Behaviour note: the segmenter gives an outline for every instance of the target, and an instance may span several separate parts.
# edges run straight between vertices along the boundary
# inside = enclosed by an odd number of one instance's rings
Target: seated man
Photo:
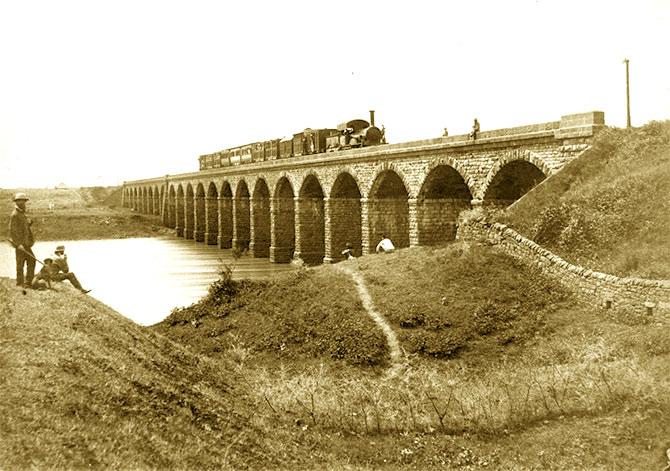
[[[61,245],[56,247],[55,254],[55,259],[53,264],[56,268],[51,276],[51,280],[56,281],[62,281],[66,279],[77,289],[84,293],[90,292],[90,290],[85,290],[81,285],[74,273],[69,271],[69,268],[64,246]]]
[[[376,252],[379,253],[390,253],[394,251],[395,249],[394,245],[393,245],[392,241],[383,234],[381,234],[381,241],[377,244],[376,248]]]
[[[43,267],[35,277],[34,277],[31,285],[33,289],[40,290],[51,289],[51,281],[53,274],[57,272],[58,270],[53,263],[53,260],[50,258],[45,258]]]
[[[350,260],[355,258],[354,254],[353,253],[353,248],[351,244],[347,242],[346,247],[341,253],[343,257],[347,260]]]

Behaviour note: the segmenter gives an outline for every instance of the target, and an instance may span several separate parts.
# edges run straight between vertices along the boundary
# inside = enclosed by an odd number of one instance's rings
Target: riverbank
[[[140,237],[152,237],[171,234],[175,232],[162,225],[160,216],[140,214],[129,209],[121,207],[121,187],[94,187],[92,188],[66,189],[24,189],[0,190],[0,197],[2,212],[0,216],[0,236],[4,239],[8,237],[8,220],[14,205],[12,201],[14,194],[18,191],[26,192],[30,198],[28,205],[28,216],[33,220],[33,230],[36,240],[51,241],[67,240],[108,239]]]
[[[539,279],[532,297],[553,303],[544,307],[525,297],[533,276],[517,275],[518,290],[496,299],[509,286],[490,283],[490,277],[499,278],[504,258],[487,258],[488,249],[457,246],[434,249],[406,249],[387,256],[366,256],[345,264],[362,274],[378,309],[398,334],[401,349],[409,354],[396,375],[388,376],[384,356],[386,342],[363,309],[352,280],[331,266],[300,270],[264,284],[219,282],[210,292],[208,309],[183,310],[156,328],[141,328],[95,300],[60,282],[56,291],[21,291],[0,277],[0,373],[4,400],[0,402],[0,466],[8,468],[61,468],[389,469],[662,469],[670,432],[667,367],[670,351],[666,319],[610,310],[606,312],[582,309],[545,292]],[[454,332],[479,336],[445,360],[416,345],[431,345],[437,331],[453,346]],[[459,316],[487,299],[499,301],[511,310],[489,313],[498,324],[482,323],[481,308],[473,325]],[[381,338],[372,351],[358,340],[364,333]],[[530,316],[526,308],[542,313],[517,326],[513,315]]]
[[[25,295],[6,278],[0,278],[0,383],[2,387],[0,406],[0,467],[4,469],[69,469],[86,467],[120,469],[270,468],[279,463],[262,450],[273,442],[251,424],[253,412],[237,374],[229,364],[199,356],[165,338],[135,324],[94,299],[78,292],[65,283],[56,283],[56,291],[27,291]]]

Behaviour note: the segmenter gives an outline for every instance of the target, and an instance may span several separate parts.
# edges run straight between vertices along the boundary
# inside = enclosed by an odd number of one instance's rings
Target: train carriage
[[[293,137],[286,137],[279,142],[279,158],[287,158],[293,156]]]
[[[251,145],[251,162],[260,162],[265,160],[265,155],[264,148],[265,142],[258,142]]]
[[[306,143],[305,133],[301,132],[293,135],[292,141],[293,143],[293,156],[299,156],[307,154],[305,145]]]
[[[240,156],[241,164],[251,163],[252,161],[252,145],[246,145],[240,147]]]
[[[218,153],[220,167],[226,167],[231,165],[231,161],[230,158],[231,154],[230,150],[226,149]]]
[[[274,160],[280,158],[280,146],[279,146],[281,139],[273,139],[275,140],[264,141],[264,160]]]

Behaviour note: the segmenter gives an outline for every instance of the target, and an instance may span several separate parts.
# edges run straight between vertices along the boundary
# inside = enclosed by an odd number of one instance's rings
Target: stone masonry
[[[581,303],[609,308],[618,306],[632,308],[638,311],[653,312],[656,308],[665,311],[670,310],[670,280],[652,280],[633,278],[622,278],[592,270],[584,267],[573,265],[501,223],[488,223],[482,218],[470,216],[467,221],[461,220],[458,231],[458,240],[481,241],[492,244],[503,252],[529,265],[538,267],[546,276],[569,289]]]
[[[252,256],[267,257],[276,262],[288,262],[297,257],[311,263],[339,261],[345,244],[350,243],[357,255],[373,252],[382,232],[390,237],[398,247],[439,244],[455,238],[458,215],[462,210],[481,205],[506,205],[543,179],[553,174],[588,148],[595,133],[605,125],[602,111],[563,116],[560,121],[482,132],[474,139],[464,135],[273,160],[124,183],[123,204],[137,211],[159,213],[165,225],[175,229],[177,235],[225,248],[249,248]]]

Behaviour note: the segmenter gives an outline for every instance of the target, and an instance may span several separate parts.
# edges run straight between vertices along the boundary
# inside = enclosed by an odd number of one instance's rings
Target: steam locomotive
[[[314,129],[308,128],[301,132],[283,139],[276,139],[254,143],[227,149],[211,154],[199,156],[199,166],[200,170],[212,169],[263,161],[280,159],[288,157],[339,151],[347,149],[385,144],[385,133],[384,128],[380,129],[374,125],[374,111],[370,110],[370,122],[360,119],[356,119],[340,124],[336,128]]]

